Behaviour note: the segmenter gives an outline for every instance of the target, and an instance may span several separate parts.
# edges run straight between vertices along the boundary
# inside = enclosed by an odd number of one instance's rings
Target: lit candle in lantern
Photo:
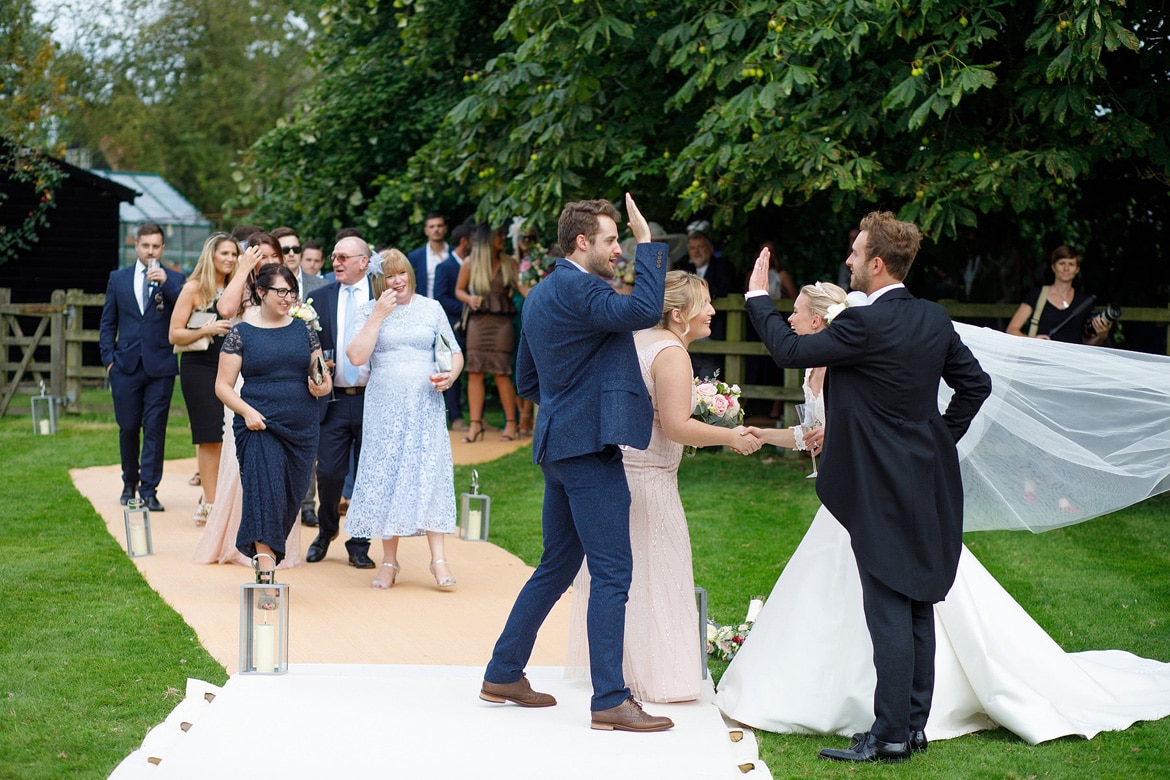
[[[39,422],[39,431],[40,435],[50,435],[51,430],[50,427],[50,421],[46,419],[41,419]]]
[[[480,539],[482,528],[482,512],[478,509],[471,509],[468,513],[466,537],[472,539]]]
[[[276,626],[271,624],[260,624],[255,626],[254,633],[254,653],[255,671],[261,673],[273,673],[276,668]]]
[[[130,527],[130,554],[136,556],[145,554],[148,549],[145,525],[132,523]]]

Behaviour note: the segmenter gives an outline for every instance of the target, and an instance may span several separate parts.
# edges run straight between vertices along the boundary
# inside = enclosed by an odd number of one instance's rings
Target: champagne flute
[[[794,407],[798,417],[802,432],[806,434],[817,427],[815,416],[815,404],[798,404]],[[814,479],[818,476],[815,455],[809,447],[810,455],[812,459],[812,472],[806,476],[806,479]]]

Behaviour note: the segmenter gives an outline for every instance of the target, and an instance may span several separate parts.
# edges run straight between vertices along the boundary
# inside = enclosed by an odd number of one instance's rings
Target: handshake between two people
[[[760,428],[756,426],[745,426],[741,425],[731,430],[735,437],[729,446],[741,455],[751,455],[766,444],[793,449],[807,450],[813,455],[819,455],[823,446],[824,428],[818,427],[801,430],[799,425],[792,428]]]

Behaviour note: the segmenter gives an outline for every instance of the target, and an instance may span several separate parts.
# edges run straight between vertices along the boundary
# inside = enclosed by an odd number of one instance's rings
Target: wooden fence
[[[86,349],[85,344],[96,344],[100,337],[96,327],[105,295],[89,294],[77,289],[54,291],[48,303],[11,303],[11,290],[0,288],[0,368],[5,382],[0,400],[0,413],[29,414],[31,404],[13,402],[18,397],[38,394],[42,381],[47,393],[58,399],[65,413],[98,412],[112,413],[112,403],[82,404],[82,386],[96,387],[105,382],[105,373],[94,348]],[[782,385],[747,384],[746,358],[768,354],[761,342],[748,340],[750,331],[741,295],[731,295],[714,302],[714,307],[728,316],[726,341],[693,341],[691,352],[725,355],[723,379],[740,385],[744,399],[779,399],[785,402],[802,402],[801,375],[797,369],[784,370]],[[942,301],[953,319],[966,322],[1010,319],[1018,307],[1013,304],[970,304]],[[1170,326],[1170,308],[1125,308],[1124,322],[1152,322],[1163,328]],[[779,300],[776,305],[783,314],[791,313],[792,300]],[[1170,355],[1170,338],[1165,351]]]

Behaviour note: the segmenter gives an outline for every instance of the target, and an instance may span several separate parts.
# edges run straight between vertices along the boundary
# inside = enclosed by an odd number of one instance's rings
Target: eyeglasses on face
[[[300,254],[302,250],[302,245],[293,245],[291,246],[283,246],[282,249],[283,254]]]
[[[263,289],[265,289],[274,294],[279,298],[284,299],[295,295],[296,291],[291,288],[286,288],[268,287]]]
[[[345,255],[345,254],[335,254],[330,255],[330,260],[335,263],[341,260],[346,260],[355,258],[368,257],[368,255],[360,254]]]

